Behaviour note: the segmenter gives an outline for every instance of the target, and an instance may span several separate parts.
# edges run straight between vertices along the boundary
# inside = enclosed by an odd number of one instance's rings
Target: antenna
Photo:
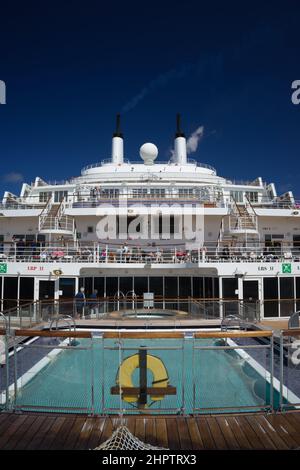
[[[185,137],[185,135],[181,130],[181,116],[178,112],[177,114],[176,119],[176,124],[177,128],[175,136],[176,138],[179,137]]]
[[[123,138],[123,135],[120,130],[120,114],[117,114],[116,117],[116,131],[114,132],[113,137],[119,137]]]

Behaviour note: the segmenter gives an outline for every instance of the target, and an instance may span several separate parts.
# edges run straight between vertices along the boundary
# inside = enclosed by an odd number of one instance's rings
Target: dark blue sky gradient
[[[221,176],[250,180],[258,176],[269,182],[274,181],[280,193],[292,189],[299,198],[299,143],[300,107],[291,103],[291,82],[300,78],[299,41],[300,6],[298,1],[208,2],[193,1],[177,2],[93,2],[88,0],[84,2],[34,2],[1,4],[0,53],[0,78],[7,84],[7,105],[0,105],[0,119],[1,195],[5,189],[19,193],[22,181],[8,181],[10,173],[20,173],[27,182],[33,181],[36,175],[52,180],[78,175],[84,165],[110,157],[112,132],[117,111],[122,113],[122,128],[125,139],[125,157],[134,160],[139,160],[139,146],[146,141],[153,141],[159,147],[159,160],[169,159],[175,128],[175,114],[181,112],[185,131],[187,136],[202,124],[206,128],[196,153],[189,156],[215,166]]]

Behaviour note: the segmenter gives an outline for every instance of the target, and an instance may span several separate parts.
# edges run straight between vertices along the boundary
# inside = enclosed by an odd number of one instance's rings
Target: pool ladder
[[[71,332],[73,328],[73,331],[76,332],[76,324],[73,318],[69,315],[58,315],[51,320],[49,328],[49,331],[52,331],[53,329],[58,330],[59,328],[59,326],[58,326],[60,322],[64,322],[67,325],[70,332]],[[73,345],[72,344],[75,340],[75,338],[73,338],[69,337],[69,346]],[[54,321],[55,323],[55,328],[53,328],[52,329]]]

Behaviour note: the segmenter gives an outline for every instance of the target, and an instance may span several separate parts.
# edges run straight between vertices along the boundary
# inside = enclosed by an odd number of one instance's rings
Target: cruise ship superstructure
[[[23,183],[19,197],[5,191],[0,211],[0,285],[3,311],[20,303],[39,300],[72,298],[83,285],[86,297],[96,289],[99,298],[117,298],[130,292],[139,297],[152,292],[157,299],[209,299],[219,301],[236,300],[258,304],[261,318],[287,318],[297,307],[297,300],[300,296],[300,208],[291,191],[279,196],[273,183],[266,183],[261,176],[250,182],[238,182],[218,176],[216,170],[209,165],[188,159],[185,136],[177,118],[173,160],[164,162],[156,160],[157,150],[154,144],[146,143],[141,148],[139,161],[130,161],[124,158],[123,140],[118,117],[116,130],[113,135],[111,158],[83,167],[80,176],[64,181],[50,182],[38,176],[32,184]],[[198,216],[201,221],[198,238],[188,241],[183,232],[187,230],[181,215],[183,210],[190,216],[191,227]],[[115,224],[104,224],[103,219],[114,215]],[[131,235],[130,226],[135,234]]]

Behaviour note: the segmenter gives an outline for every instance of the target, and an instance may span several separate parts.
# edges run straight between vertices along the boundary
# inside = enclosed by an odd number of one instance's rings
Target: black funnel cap
[[[181,117],[179,113],[178,113],[176,117],[176,129],[175,138],[180,137],[185,137],[185,134],[182,132],[181,127]]]
[[[117,114],[116,119],[116,130],[113,134],[113,137],[118,137],[123,138],[123,135],[120,130],[120,114]]]

